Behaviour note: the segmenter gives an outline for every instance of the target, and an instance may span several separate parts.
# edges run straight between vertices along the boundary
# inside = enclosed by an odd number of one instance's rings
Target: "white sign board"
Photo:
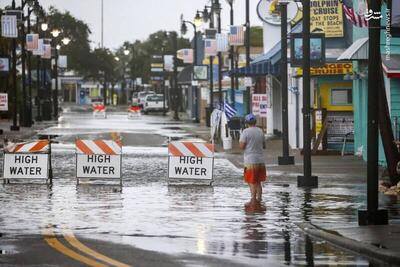
[[[6,93],[0,93],[0,111],[8,111],[8,94]]]
[[[169,156],[169,178],[179,179],[208,180],[213,180],[213,158],[200,157],[188,156]]]
[[[0,72],[9,72],[10,63],[9,62],[9,58],[0,58]]]
[[[4,168],[3,177],[6,179],[48,179],[49,155],[47,154],[25,154],[19,153],[21,154],[4,153]]]
[[[77,154],[77,178],[116,178],[120,179],[121,175],[121,155],[107,155],[97,154],[91,155],[81,154]]]
[[[1,21],[2,37],[9,38],[17,38],[18,36],[17,20],[17,16],[15,15],[5,15],[1,16]]]
[[[261,117],[266,117],[268,105],[268,99],[267,94],[253,94],[252,97],[252,113]]]

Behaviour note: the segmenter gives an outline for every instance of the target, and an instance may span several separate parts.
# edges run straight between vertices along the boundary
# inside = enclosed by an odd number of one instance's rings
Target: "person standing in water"
[[[245,118],[245,123],[249,126],[241,134],[239,142],[240,148],[244,150],[244,181],[249,184],[251,196],[251,203],[261,202],[262,198],[262,187],[261,182],[266,182],[266,172],[264,151],[262,150],[266,148],[264,133],[260,128],[256,127],[256,117],[252,114],[248,114]]]

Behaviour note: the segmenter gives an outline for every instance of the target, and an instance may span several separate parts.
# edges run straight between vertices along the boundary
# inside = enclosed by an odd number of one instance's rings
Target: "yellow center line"
[[[53,231],[51,229],[47,228],[44,232],[45,240],[49,246],[60,252],[65,255],[89,266],[98,267],[108,267],[108,266],[99,262],[86,257],[81,255],[70,249],[66,247],[60,242],[59,242],[55,236]]]
[[[88,247],[80,242],[75,236],[71,230],[67,229],[63,229],[63,233],[65,238],[72,246],[85,253],[95,258],[112,265],[118,267],[128,267],[131,266],[108,257]]]

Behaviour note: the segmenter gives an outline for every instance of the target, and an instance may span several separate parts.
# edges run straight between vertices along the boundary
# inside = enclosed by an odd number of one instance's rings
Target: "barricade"
[[[80,179],[119,179],[122,187],[122,177],[121,173],[122,165],[122,148],[121,141],[103,140],[83,140],[79,139],[75,141],[76,149],[76,170],[77,184],[79,184]]]
[[[212,144],[196,142],[170,142],[168,146],[168,182],[173,181],[209,181],[211,186],[213,182],[214,153],[214,145]]]
[[[51,145],[49,140],[37,140],[39,141],[34,141],[19,143],[7,143],[5,140],[3,163],[3,183],[10,183],[10,180],[19,180],[17,179],[26,180],[45,180],[47,184],[52,184],[51,152]]]
[[[139,106],[131,106],[128,110],[128,119],[135,119],[140,117],[141,115],[141,110]]]
[[[98,118],[106,118],[106,107],[102,104],[96,104],[98,105],[93,105],[93,117]]]

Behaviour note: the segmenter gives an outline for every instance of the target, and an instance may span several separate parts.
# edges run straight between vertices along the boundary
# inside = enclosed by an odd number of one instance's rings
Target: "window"
[[[352,89],[331,89],[331,105],[352,105]]]

